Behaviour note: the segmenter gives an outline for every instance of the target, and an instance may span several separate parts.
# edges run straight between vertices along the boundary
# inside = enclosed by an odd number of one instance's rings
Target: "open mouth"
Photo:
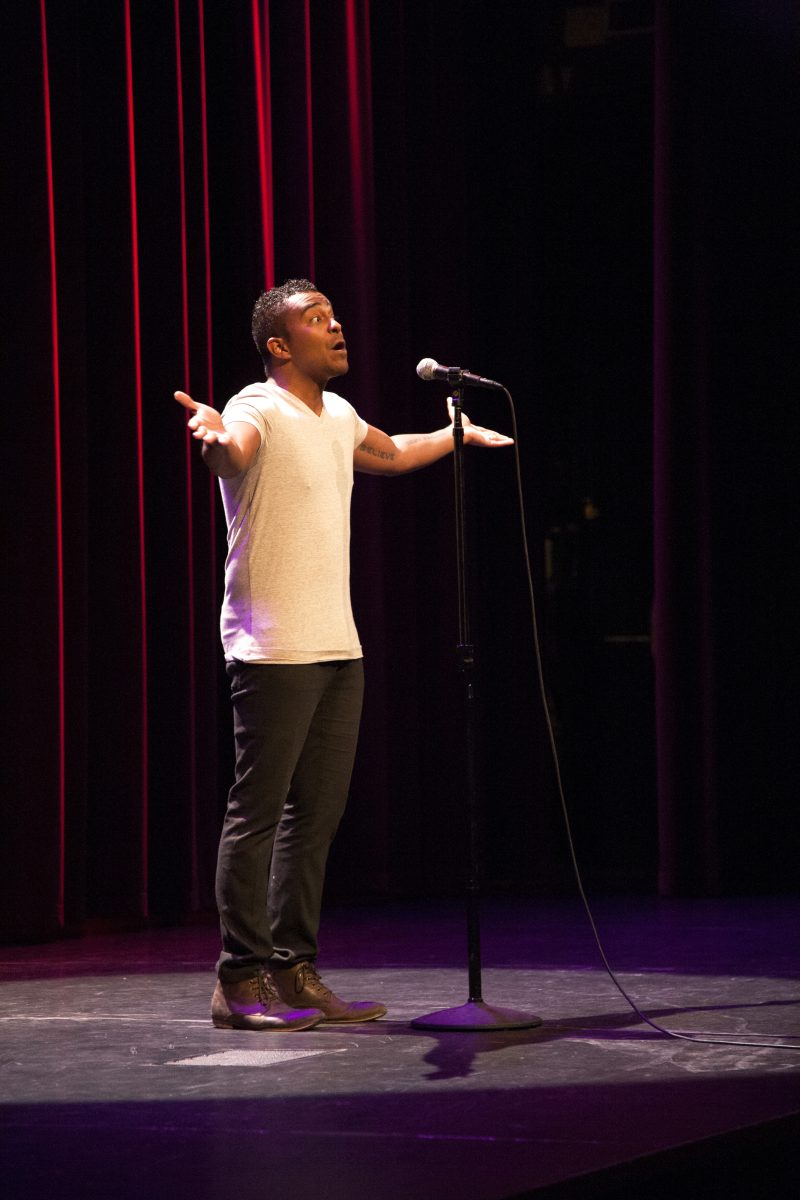
[[[335,343],[332,348],[335,351],[346,351],[346,345],[345,340],[341,339]]]

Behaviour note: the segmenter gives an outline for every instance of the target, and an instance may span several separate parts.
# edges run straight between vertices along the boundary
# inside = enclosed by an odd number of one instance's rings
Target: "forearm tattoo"
[[[406,435],[406,445],[409,446],[431,440],[433,434],[420,434],[416,435]]]
[[[394,453],[381,450],[373,447],[364,442],[357,448],[361,451],[379,459],[387,461],[393,461],[396,456]]]

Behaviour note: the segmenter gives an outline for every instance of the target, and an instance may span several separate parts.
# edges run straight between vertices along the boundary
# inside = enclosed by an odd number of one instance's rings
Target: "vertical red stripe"
[[[361,110],[364,133],[364,142],[367,152],[370,156],[370,167],[365,172],[365,185],[370,217],[372,213],[373,195],[372,150],[373,144],[372,64],[371,53],[370,0],[362,0],[362,32],[361,59],[363,76],[362,103]]]
[[[57,276],[51,101],[45,0],[40,0],[41,37],[43,72],[45,136],[50,262],[50,294],[52,354],[56,530],[57,620],[58,694],[58,847],[57,918],[59,927],[63,928],[65,921],[66,852],[66,734],[64,582],[62,447],[61,438],[60,361],[58,327]]]
[[[264,0],[263,11],[263,34],[261,18],[261,5],[259,0],[252,0],[252,12],[258,131],[259,167],[265,286],[268,290],[274,283],[274,261],[272,179],[271,95],[269,27],[269,13],[268,0]]]
[[[312,75],[310,0],[304,0],[305,75],[306,93],[306,143],[308,187],[307,195],[308,213],[308,256],[309,266],[308,277],[314,281],[316,272],[314,183]]]
[[[348,96],[348,120],[351,186],[355,235],[354,244],[356,274],[360,293],[365,296],[370,292],[369,248],[370,244],[372,179],[370,159],[371,101],[370,95],[371,75],[369,60],[369,0],[360,0],[362,17],[361,30],[357,19],[359,0],[346,0],[346,45]]]
[[[185,476],[187,579],[188,630],[187,641],[189,694],[188,701],[189,745],[189,794],[190,908],[195,911],[199,906],[197,829],[197,716],[195,566],[195,535],[192,478],[194,445],[190,429],[185,425]],[[180,0],[174,0],[178,142],[179,157],[181,274],[183,361],[183,386],[191,393],[190,366],[189,303],[185,153],[185,134],[180,10]]]
[[[149,881],[149,806],[148,787],[149,765],[146,571],[143,439],[143,399],[142,378],[139,261],[133,75],[130,0],[125,0],[125,22],[128,148],[130,189],[132,266],[136,417],[140,600],[141,646],[141,883],[141,909],[143,917],[149,915],[148,887]]]
[[[213,362],[211,252],[210,225],[209,174],[206,61],[204,18],[204,0],[198,0],[199,49],[200,63],[202,160],[205,279],[206,361],[207,365],[207,402],[214,407]],[[209,475],[209,521],[211,595],[212,613],[216,616],[218,601],[217,589],[218,585],[216,535],[216,481],[213,475]]]
[[[357,232],[361,232],[363,225],[363,181],[362,166],[363,158],[362,133],[359,98],[359,75],[358,36],[356,22],[356,0],[346,0],[346,47],[348,90],[348,117],[351,179],[355,219]]]
[[[176,65],[176,88],[178,131],[178,166],[180,209],[181,288],[182,310],[183,368],[184,383],[189,391],[190,379],[189,329],[188,298],[188,260],[187,237],[185,160],[185,135],[180,18],[180,0],[174,0],[175,43]]]
[[[274,241],[274,217],[273,200],[274,192],[273,169],[272,120],[271,85],[271,51],[269,9],[269,0],[263,0],[263,54],[264,76],[263,97],[264,109],[263,120],[264,134],[263,153],[266,166],[267,194],[267,204],[264,234],[267,288],[272,287],[275,282]]]

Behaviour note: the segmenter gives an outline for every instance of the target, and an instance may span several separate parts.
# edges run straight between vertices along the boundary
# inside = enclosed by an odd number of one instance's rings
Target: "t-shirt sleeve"
[[[268,443],[268,426],[263,413],[257,404],[250,400],[234,397],[226,405],[221,414],[223,423],[226,426],[233,422],[242,422],[254,426],[260,433],[262,445]]]

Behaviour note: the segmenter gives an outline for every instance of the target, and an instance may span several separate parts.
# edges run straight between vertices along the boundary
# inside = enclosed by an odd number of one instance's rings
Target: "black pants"
[[[219,849],[215,888],[223,942],[218,971],[227,979],[249,976],[258,965],[285,966],[315,957],[326,863],[330,846],[345,808],[354,761],[363,696],[363,663],[361,659],[296,665],[229,663],[234,719],[236,758],[235,783],[231,789]]]

